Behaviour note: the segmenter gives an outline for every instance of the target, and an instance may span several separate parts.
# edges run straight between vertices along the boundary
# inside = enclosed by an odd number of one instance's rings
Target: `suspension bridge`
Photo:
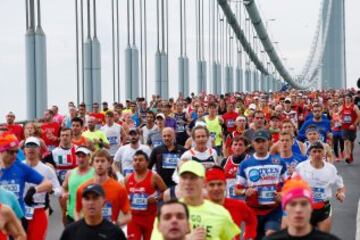
[[[177,61],[177,72],[178,92],[186,96],[191,92],[208,92],[216,94],[240,91],[276,91],[283,88],[308,89],[337,89],[346,87],[345,40],[345,13],[343,0],[323,0],[319,6],[318,18],[311,46],[308,50],[308,57],[298,75],[291,74],[269,32],[268,21],[263,19],[256,1],[252,0],[197,0],[193,1],[185,0],[170,1],[166,0],[147,1],[143,0],[130,0],[124,1],[112,0],[108,12],[111,16],[112,68],[112,100],[118,102],[121,98],[134,99],[139,96],[147,97],[149,83],[156,85],[154,94],[169,98],[169,88],[175,87],[169,85],[169,61]],[[101,102],[102,79],[101,38],[98,34],[97,23],[97,10],[103,2],[94,0],[76,0],[73,9],[75,13],[75,43],[77,102],[84,102],[90,106],[94,102]],[[47,63],[46,30],[42,26],[41,4],[41,0],[26,0],[26,30],[25,35],[27,119],[40,118],[47,107]],[[177,59],[169,58],[169,35],[174,31],[180,32],[178,41],[180,46]],[[196,65],[189,66],[189,45],[196,45]],[[126,49],[120,48],[120,36],[126,34]],[[177,17],[178,26],[169,28],[169,21]],[[189,34],[189,25],[195,26],[195,38]],[[149,39],[149,31],[156,29],[156,39]],[[121,82],[125,82],[125,96],[121,96]],[[149,43],[156,40],[156,49],[149,49]],[[190,76],[190,67],[196,68],[196,76]],[[189,83],[196,81],[196,89],[191,89]],[[149,65],[156,74],[150,75]],[[120,14],[125,8],[126,14]],[[126,24],[126,31],[121,30]]]

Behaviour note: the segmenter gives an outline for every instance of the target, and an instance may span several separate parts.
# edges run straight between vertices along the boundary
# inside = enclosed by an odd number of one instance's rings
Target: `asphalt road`
[[[336,166],[340,174],[343,178],[347,190],[346,199],[344,203],[340,203],[335,200],[333,202],[333,224],[332,233],[336,235],[340,238],[344,240],[354,240],[356,231],[356,218],[358,209],[358,204],[360,196],[360,185],[359,187],[360,179],[360,146],[357,141],[354,155],[355,159],[354,163],[351,166],[343,162],[336,163]],[[56,240],[60,238],[63,227],[61,220],[61,215],[59,207],[56,199],[52,199],[52,205],[54,209],[54,213],[50,217],[47,240]]]

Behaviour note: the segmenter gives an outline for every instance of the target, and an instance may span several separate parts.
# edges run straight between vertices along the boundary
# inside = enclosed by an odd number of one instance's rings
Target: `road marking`
[[[357,219],[356,217],[357,222],[356,229],[356,240],[360,240],[360,201],[359,199],[357,213]]]

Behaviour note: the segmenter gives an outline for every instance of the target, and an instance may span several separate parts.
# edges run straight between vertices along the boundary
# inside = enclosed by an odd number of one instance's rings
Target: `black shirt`
[[[183,146],[179,145],[176,145],[174,149],[170,152],[165,145],[160,145],[162,146],[155,147],[152,152],[150,156],[150,160],[148,168],[151,169],[155,164],[155,169],[157,173],[161,176],[168,188],[177,184],[172,180],[172,176],[176,168],[178,162],[181,156],[186,150]]]
[[[115,239],[120,240],[127,240],[124,234],[120,228],[106,220],[103,220],[100,224],[95,226],[91,226],[87,225],[83,218],[79,221],[72,223],[66,227],[61,236],[60,240],[77,240],[81,239],[88,240],[111,240]]]
[[[313,229],[309,234],[301,237],[290,236],[286,229],[282,230],[271,235],[267,237],[263,238],[263,240],[339,240],[339,238],[331,234],[322,232],[314,228]]]

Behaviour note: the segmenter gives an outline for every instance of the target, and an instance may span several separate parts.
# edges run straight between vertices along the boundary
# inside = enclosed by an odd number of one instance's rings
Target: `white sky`
[[[74,0],[42,0],[42,23],[47,39],[48,89],[48,105],[56,104],[60,106],[60,110],[64,113],[66,104],[70,100],[76,101],[75,23]],[[4,116],[10,110],[14,111],[18,120],[24,119],[26,114],[25,103],[26,96],[25,75],[25,1],[0,0],[0,28],[2,32],[0,39],[0,75],[2,90],[0,97],[0,116]],[[286,63],[288,67],[294,68],[296,73],[300,72],[308,54],[316,25],[321,0],[257,0],[264,19],[276,18],[277,19],[269,24],[270,31],[274,41],[278,41],[281,54],[288,59]],[[112,103],[112,63],[111,20],[111,0],[98,0],[98,35],[101,43],[102,59],[102,99]],[[360,0],[347,0],[346,5],[346,57],[348,86],[353,87],[360,76],[359,60],[355,57],[360,56],[360,32],[358,14],[360,7]],[[179,0],[169,0],[169,71],[170,85],[169,96],[176,96],[178,82],[177,60],[179,52]],[[149,94],[154,93],[154,57],[156,46],[156,23],[155,0],[146,0],[148,7],[148,68]],[[187,16],[188,26],[188,55],[190,59],[190,86],[193,92],[196,88],[195,35],[195,1],[187,0],[188,10]],[[124,84],[124,51],[126,47],[126,0],[119,0],[120,6],[120,63],[122,95],[123,100],[125,95]],[[208,57],[208,47],[205,47],[205,57]],[[137,5],[139,0],[135,0]],[[206,4],[210,0],[205,0]]]

